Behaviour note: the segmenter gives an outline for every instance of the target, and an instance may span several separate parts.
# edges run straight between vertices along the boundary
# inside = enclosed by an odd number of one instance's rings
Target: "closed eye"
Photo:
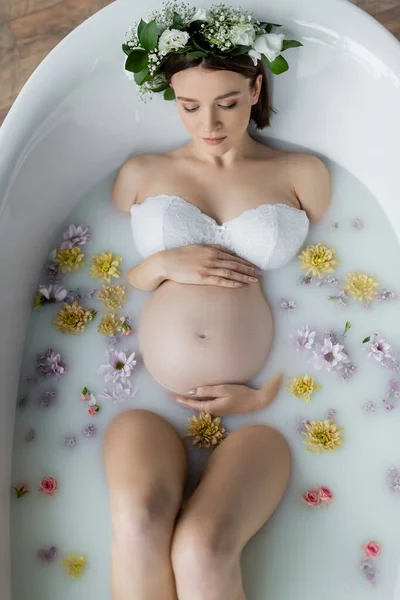
[[[236,102],[230,105],[219,105],[221,108],[229,110],[230,109],[234,108],[237,104]],[[183,108],[185,112],[195,112],[197,109],[198,111],[198,107],[192,109],[188,109],[184,107]]]

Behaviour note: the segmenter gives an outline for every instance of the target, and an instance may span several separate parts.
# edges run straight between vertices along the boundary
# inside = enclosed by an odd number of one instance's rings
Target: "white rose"
[[[236,25],[232,27],[230,36],[230,40],[233,44],[238,45],[245,45],[250,46],[254,43],[255,33],[253,26],[250,24],[243,24],[241,25]]]
[[[264,34],[257,37],[253,45],[253,50],[250,50],[248,53],[253,59],[258,58],[257,59],[261,58],[261,54],[263,54],[267,57],[270,62],[274,61],[281,52],[283,44],[283,40],[286,34],[273,34]]]
[[[189,38],[188,32],[178,30],[174,29],[166,29],[159,38],[158,45],[160,51],[167,51],[176,50],[181,48],[185,46]]]
[[[197,20],[205,21],[209,21],[209,14],[207,10],[202,8],[199,8],[193,16],[189,22],[190,23]]]

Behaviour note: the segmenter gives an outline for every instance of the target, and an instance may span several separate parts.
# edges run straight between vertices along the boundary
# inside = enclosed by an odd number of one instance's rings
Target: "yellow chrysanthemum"
[[[53,262],[59,265],[62,273],[73,272],[77,270],[83,266],[83,260],[85,255],[78,246],[64,249],[57,249],[57,252]]]
[[[307,269],[307,275],[317,276],[322,279],[323,274],[334,272],[334,267],[339,264],[338,260],[335,257],[336,250],[334,248],[330,248],[320,242],[315,245],[309,245],[298,257],[302,260],[301,269]]]
[[[98,332],[106,336],[110,336],[110,337],[114,336],[118,332],[123,331],[123,325],[125,321],[125,317],[119,316],[115,313],[110,312],[103,316],[98,327]]]
[[[290,380],[289,381],[286,389],[298,398],[303,399],[308,403],[312,402],[311,401],[311,396],[313,392],[322,389],[322,387],[314,382],[314,377],[309,375],[302,376],[295,376],[294,379]]]
[[[88,322],[92,320],[97,313],[94,309],[87,309],[82,306],[75,300],[72,305],[68,303],[64,303],[60,311],[56,315],[53,321],[58,331],[65,334],[78,334],[84,330]]]
[[[197,445],[201,448],[208,448],[217,446],[222,442],[225,436],[225,429],[221,425],[221,419],[218,417],[214,418],[208,413],[201,411],[199,415],[189,418],[188,433],[185,437],[193,437],[193,445]]]
[[[109,283],[111,281],[111,277],[120,277],[120,271],[118,267],[122,261],[122,257],[115,255],[111,252],[103,252],[98,255],[92,255],[92,264],[89,270],[92,277],[99,278],[103,279]]]
[[[112,309],[118,309],[122,307],[128,298],[126,288],[127,287],[119,285],[115,286],[110,285],[108,286],[103,286],[103,288],[97,292],[97,297],[103,304],[105,308]]]
[[[84,569],[85,569],[87,562],[86,556],[84,555],[79,556],[75,553],[71,553],[62,558],[62,563],[68,574],[71,578],[78,579],[82,577]]]
[[[354,273],[350,273],[346,276],[345,285],[341,287],[351,297],[356,300],[366,303],[368,303],[374,299],[378,293],[376,289],[380,284],[373,276],[360,272],[356,272]]]
[[[341,438],[340,434],[343,430],[342,428],[338,428],[335,422],[331,420],[326,420],[322,421],[311,421],[311,423],[305,423],[306,432],[302,433],[307,437],[303,441],[308,446],[306,451],[313,451],[319,454],[325,451],[332,451],[339,447],[343,442],[343,438]]]

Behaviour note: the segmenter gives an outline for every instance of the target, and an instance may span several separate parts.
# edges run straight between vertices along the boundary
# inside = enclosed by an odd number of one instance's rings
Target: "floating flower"
[[[294,310],[296,306],[296,302],[292,300],[282,299],[281,298],[280,307],[281,309],[286,311],[289,312],[293,311]]]
[[[85,386],[82,390],[80,398],[84,401],[88,401],[91,397],[92,395],[88,388]]]
[[[114,286],[111,285],[107,286],[103,286],[103,288],[97,292],[97,297],[103,304],[107,309],[120,309],[126,302],[128,298],[127,293],[126,287],[120,285]]]
[[[59,265],[52,262],[53,263],[49,263],[46,267],[46,272],[47,278],[55,283],[59,282],[60,278],[60,269]]]
[[[48,408],[53,405],[56,399],[57,395],[57,391],[54,389],[50,390],[48,390],[43,393],[39,399],[39,405],[43,408]]]
[[[360,564],[360,568],[365,579],[371,583],[373,585],[375,585],[376,581],[376,575],[377,571],[373,561],[370,559],[363,559]]]
[[[101,254],[92,256],[92,264],[89,270],[92,277],[99,278],[103,279],[109,283],[111,281],[111,277],[120,277],[120,271],[118,267],[122,261],[122,257],[121,257],[110,252],[102,252]]]
[[[58,553],[58,549],[56,546],[52,545],[52,546],[41,548],[37,551],[37,557],[44,562],[51,562],[57,557]]]
[[[399,493],[400,493],[400,473],[393,467],[388,470],[388,481],[390,489],[394,492]]]
[[[325,338],[323,344],[317,343],[314,352],[314,367],[317,369],[325,368],[330,371],[341,368],[342,364],[348,360],[348,356],[342,351],[344,347],[338,343],[334,344],[329,338]]]
[[[297,419],[296,432],[298,434],[305,434],[307,433],[306,424],[311,424],[311,421],[307,420],[299,419]]]
[[[290,338],[291,338],[293,347],[297,350],[301,350],[305,349],[310,350],[314,343],[316,332],[309,330],[308,325],[307,324],[304,328],[298,329],[296,333],[291,335]]]
[[[106,387],[104,390],[104,394],[100,394],[100,396],[108,400],[111,400],[114,405],[115,406],[124,402],[129,399],[134,397],[138,389],[132,385],[128,380],[127,383],[128,385],[125,386],[118,382],[114,389],[111,393]]]
[[[350,378],[355,372],[357,369],[357,367],[349,361],[348,361],[344,363],[341,363],[341,367],[338,371],[337,369],[337,374],[338,378],[342,380],[346,380]]]
[[[128,336],[132,333],[132,329],[130,325],[129,325],[127,321],[128,317],[126,316],[124,316],[124,321],[122,324],[122,330],[121,335],[124,336]]]
[[[366,413],[370,413],[375,412],[376,408],[374,403],[372,402],[368,402],[363,405],[363,409]]]
[[[50,376],[55,375],[57,378],[65,374],[67,369],[67,365],[65,361],[62,360],[60,354],[56,352],[50,347],[45,353],[41,355],[37,355],[36,360],[36,369],[41,375],[46,376]]]
[[[367,304],[375,298],[378,293],[376,289],[380,284],[372,275],[365,274],[361,272],[357,272],[353,273],[349,273],[346,277],[345,284],[342,288],[349,296],[356,300],[363,302]]]
[[[331,451],[336,449],[342,444],[343,440],[339,434],[344,430],[342,428],[338,428],[334,420],[325,420],[323,421],[313,421],[309,424],[305,424],[306,431],[305,435],[307,436],[304,442],[307,446],[307,451],[313,451],[319,454],[324,451]]]
[[[82,576],[87,563],[87,560],[85,555],[78,556],[78,555],[74,553],[70,553],[70,554],[62,558],[62,563],[68,574],[70,578],[78,579]]]
[[[326,417],[328,420],[332,420],[336,418],[337,414],[337,411],[334,409],[332,408],[327,411]]]
[[[18,499],[31,492],[28,485],[24,483],[18,483],[17,485],[13,486],[13,488],[16,494],[16,496]]]
[[[312,507],[320,506],[321,502],[321,501],[318,494],[315,490],[309,490],[302,495],[301,498],[305,503]]]
[[[294,379],[290,380],[288,385],[287,390],[300,399],[304,399],[307,403],[311,403],[311,396],[314,390],[319,390],[323,387],[313,382],[315,377],[307,375],[301,376],[295,376]]]
[[[326,505],[330,504],[333,498],[333,494],[329,487],[323,486],[319,486],[317,490],[318,495],[322,503]]]
[[[67,230],[63,234],[63,238],[65,241],[61,244],[60,248],[63,249],[84,245],[90,241],[90,237],[89,228],[82,225],[75,226],[74,224],[70,224]]]
[[[381,547],[379,543],[375,541],[370,541],[365,544],[361,546],[367,558],[374,558],[380,555],[381,553]]]
[[[362,229],[364,226],[363,222],[358,218],[355,218],[352,223],[353,226],[358,229]]]
[[[40,486],[41,487],[37,490],[46,494],[46,495],[53,496],[58,490],[58,484],[57,482],[54,478],[50,477],[44,477],[41,482]]]
[[[334,267],[339,264],[335,257],[335,249],[328,247],[320,242],[315,245],[310,245],[298,255],[302,262],[300,266],[301,269],[307,269],[307,275],[317,276],[321,279],[324,272],[334,272]]]
[[[47,285],[39,285],[39,289],[36,295],[34,300],[34,304],[35,308],[39,307],[47,303],[62,302],[66,298],[68,294],[68,290],[64,287],[60,285],[54,285],[51,284]]]
[[[87,437],[91,437],[95,435],[97,431],[97,428],[92,424],[90,424],[86,426],[85,427],[83,430],[83,434]]]
[[[221,425],[221,419],[218,417],[214,418],[208,413],[201,411],[199,416],[194,416],[189,418],[188,433],[185,437],[193,437],[193,445],[197,445],[201,448],[208,448],[217,446],[222,442],[225,436],[225,429]]]
[[[53,321],[58,331],[64,334],[78,334],[85,330],[87,323],[93,319],[98,312],[93,309],[87,309],[80,305],[75,300],[72,305],[64,302],[62,309],[58,312]]]
[[[363,341],[364,345],[364,349],[367,353],[368,358],[372,357],[379,362],[382,362],[385,358],[392,359],[391,346],[385,339],[381,337],[376,334],[372,334],[374,335],[368,337]]]
[[[112,337],[118,332],[122,332],[125,318],[114,313],[108,313],[103,316],[97,329],[97,331],[103,335],[107,336]]]
[[[67,436],[63,438],[62,443],[67,447],[71,448],[75,446],[76,444],[76,437],[74,436]]]
[[[88,411],[89,415],[93,416],[97,414],[100,410],[100,407],[96,404],[97,405],[89,406]]]
[[[104,376],[105,381],[112,381],[115,383],[120,381],[125,383],[132,374],[135,364],[136,366],[135,352],[130,353],[116,350],[112,350],[108,353],[109,359],[109,363],[105,365],[100,366],[96,373]]]
[[[72,272],[76,271],[83,266],[84,253],[82,252],[80,248],[75,246],[70,248],[63,249],[59,248],[56,249],[56,254],[53,260],[55,264],[58,264],[62,273]]]

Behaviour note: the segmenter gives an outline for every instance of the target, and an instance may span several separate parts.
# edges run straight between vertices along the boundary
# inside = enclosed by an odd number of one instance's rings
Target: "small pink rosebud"
[[[324,486],[320,486],[318,489],[318,494],[320,499],[323,503],[328,504],[332,501],[333,497],[333,494],[329,488]]]
[[[364,551],[366,556],[370,558],[374,558],[380,555],[381,551],[381,547],[379,543],[374,541],[370,541],[365,544],[361,547]]]
[[[50,477],[44,477],[41,482],[39,490],[40,491],[50,496],[53,496],[58,490],[58,484],[56,480],[54,478]]]
[[[309,490],[302,495],[302,500],[310,506],[315,507],[319,505],[321,501],[319,496],[317,492],[314,490]]]
[[[92,416],[93,416],[97,413],[98,413],[100,409],[98,405],[93,405],[88,408],[88,413]]]

